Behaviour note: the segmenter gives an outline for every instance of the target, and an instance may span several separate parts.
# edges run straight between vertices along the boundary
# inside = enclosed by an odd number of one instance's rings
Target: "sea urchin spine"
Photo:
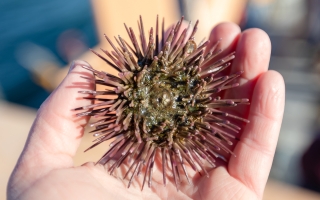
[[[202,171],[208,176],[204,161],[216,168],[215,159],[226,160],[222,152],[233,154],[229,146],[233,144],[234,135],[240,131],[240,127],[228,119],[234,119],[249,122],[245,119],[225,112],[221,108],[234,107],[240,104],[249,104],[248,99],[222,99],[217,95],[221,91],[239,86],[233,81],[241,75],[242,71],[228,76],[219,74],[228,67],[235,56],[234,51],[222,59],[216,59],[221,51],[218,47],[219,41],[209,49],[206,49],[210,41],[206,41],[197,46],[193,39],[197,29],[198,20],[193,28],[187,27],[180,33],[183,18],[172,28],[165,40],[164,33],[164,21],[162,25],[162,38],[159,42],[159,29],[158,16],[156,22],[155,39],[153,27],[150,29],[148,42],[146,39],[142,20],[140,16],[138,23],[140,35],[140,46],[132,29],[125,26],[133,47],[131,47],[122,37],[115,38],[118,45],[117,48],[107,36],[105,37],[113,48],[112,52],[101,50],[106,54],[107,58],[92,50],[98,56],[119,72],[117,76],[90,68],[83,67],[93,72],[96,77],[95,83],[109,88],[102,91],[80,91],[80,93],[92,95],[86,99],[96,100],[94,104],[77,108],[74,110],[86,110],[76,115],[81,116],[94,116],[100,119],[90,125],[96,129],[92,131],[96,138],[93,145],[89,147],[86,151],[108,140],[114,139],[110,144],[110,148],[97,163],[104,165],[111,161],[110,174],[123,163],[130,163],[124,179],[131,173],[128,185],[129,188],[134,176],[144,172],[142,190],[147,180],[149,188],[151,186],[153,169],[156,156],[162,157],[163,185],[167,182],[166,172],[167,168],[172,171],[174,182],[178,190],[181,180],[180,172],[184,174],[190,184],[190,179],[185,165],[189,164],[194,171]]]

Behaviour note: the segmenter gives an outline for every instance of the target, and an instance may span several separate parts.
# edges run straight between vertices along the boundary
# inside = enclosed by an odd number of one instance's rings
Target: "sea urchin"
[[[128,163],[129,167],[124,178],[132,171],[128,186],[129,188],[134,176],[144,172],[142,190],[147,178],[149,188],[151,184],[155,157],[159,156],[162,161],[163,183],[166,184],[166,167],[172,171],[175,184],[178,190],[181,180],[181,172],[185,175],[190,184],[190,179],[186,168],[186,164],[190,165],[194,171],[202,172],[208,176],[203,160],[215,168],[215,158],[226,160],[222,152],[233,154],[229,147],[233,144],[232,140],[236,138],[232,133],[239,133],[240,127],[234,123],[232,123],[227,119],[234,119],[249,122],[245,119],[225,112],[221,108],[232,107],[242,104],[249,104],[248,99],[222,99],[217,93],[240,85],[233,81],[241,75],[242,71],[228,76],[219,73],[230,66],[230,62],[235,56],[235,51],[221,59],[217,59],[220,55],[221,50],[217,48],[219,41],[207,49],[209,41],[203,42],[197,46],[193,39],[197,29],[198,20],[193,28],[188,27],[180,31],[183,22],[183,18],[170,30],[166,39],[164,32],[164,21],[162,25],[162,39],[159,41],[159,25],[157,16],[155,35],[151,27],[149,34],[149,41],[146,40],[141,16],[138,24],[140,35],[140,46],[132,29],[125,26],[133,47],[131,47],[122,37],[114,38],[119,46],[115,46],[109,38],[105,36],[108,41],[113,48],[111,52],[103,50],[108,59],[94,51],[94,53],[119,72],[117,76],[90,68],[83,67],[93,72],[96,77],[95,83],[109,88],[102,91],[80,91],[80,93],[92,95],[84,98],[95,100],[95,104],[74,109],[77,110],[86,110],[76,115],[81,116],[94,116],[101,119],[90,124],[94,129],[95,142],[88,150],[108,140],[115,139],[110,143],[110,148],[97,163],[105,164],[112,160],[109,170],[110,174],[123,163]]]

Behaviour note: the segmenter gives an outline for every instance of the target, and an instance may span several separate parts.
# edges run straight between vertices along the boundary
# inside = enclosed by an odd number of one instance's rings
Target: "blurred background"
[[[239,24],[242,30],[255,27],[261,28],[269,34],[272,44],[272,52],[270,68],[281,73],[285,80],[286,86],[286,104],[283,123],[274,161],[265,193],[264,199],[276,200],[281,199],[320,199],[320,87],[320,0],[201,0],[197,1],[185,0],[143,0],[132,2],[128,0],[117,1],[107,0],[58,0],[52,1],[30,0],[1,0],[0,5],[0,123],[1,130],[0,137],[0,199],[5,199],[6,184],[16,162],[23,148],[28,132],[35,117],[37,109],[55,87],[57,87],[68,71],[68,64],[75,59],[83,59],[90,63],[94,68],[101,69],[107,66],[87,49],[109,48],[103,37],[104,33],[111,37],[119,35],[126,37],[123,21],[129,26],[136,27],[138,16],[142,14],[145,29],[154,26],[157,13],[161,17],[165,17],[167,27],[175,22],[183,15],[186,20],[194,22],[200,20],[199,30],[196,36],[199,41],[208,35],[213,26],[220,22],[229,21]],[[90,134],[86,133],[74,162],[78,165],[88,161],[94,161],[99,158],[104,148],[99,147],[83,155],[83,151],[91,142]]]

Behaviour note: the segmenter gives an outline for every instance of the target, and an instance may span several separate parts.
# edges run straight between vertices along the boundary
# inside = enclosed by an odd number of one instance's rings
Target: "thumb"
[[[84,132],[84,127],[88,121],[88,117],[76,117],[73,108],[90,104],[90,101],[82,98],[83,96],[77,91],[84,90],[94,90],[94,83],[80,77],[87,77],[92,80],[94,75],[80,66],[90,67],[89,64],[83,61],[74,61],[71,65],[68,75],[66,77],[62,82],[52,93],[41,106],[38,112],[29,134],[26,144],[13,173],[11,178],[11,182],[15,182],[14,179],[20,183],[22,179],[25,183],[31,183],[54,169],[73,167],[73,158],[79,145],[81,138]]]

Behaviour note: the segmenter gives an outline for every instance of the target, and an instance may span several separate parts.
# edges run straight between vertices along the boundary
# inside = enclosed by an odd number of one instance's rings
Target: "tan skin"
[[[93,89],[94,86],[83,82],[79,75],[94,76],[79,65],[89,65],[83,61],[74,61],[69,73],[60,85],[41,106],[36,119],[30,131],[28,140],[8,184],[8,199],[121,199],[242,199],[246,200],[253,199],[262,199],[263,193],[272,163],[282,119],[284,106],[284,83],[280,74],[274,71],[268,71],[271,47],[268,36],[262,31],[258,29],[250,29],[241,33],[237,25],[229,23],[224,23],[214,27],[209,40],[215,41],[222,37],[221,47],[227,51],[236,50],[236,57],[232,66],[232,71],[245,70],[240,80],[241,86],[236,89],[237,93],[229,92],[225,94],[229,97],[249,97],[252,106],[239,107],[238,113],[252,121],[244,127],[240,140],[236,145],[234,151],[237,157],[231,157],[227,166],[223,166],[210,170],[210,178],[204,177],[195,178],[192,186],[184,184],[178,193],[171,181],[166,187],[162,186],[160,173],[155,173],[154,178],[153,189],[146,188],[141,192],[139,184],[134,184],[128,190],[123,181],[107,174],[103,166],[87,163],[79,167],[73,167],[73,158],[79,145],[88,118],[76,118],[72,109],[89,103],[85,100],[81,100],[78,91],[85,89]]]

